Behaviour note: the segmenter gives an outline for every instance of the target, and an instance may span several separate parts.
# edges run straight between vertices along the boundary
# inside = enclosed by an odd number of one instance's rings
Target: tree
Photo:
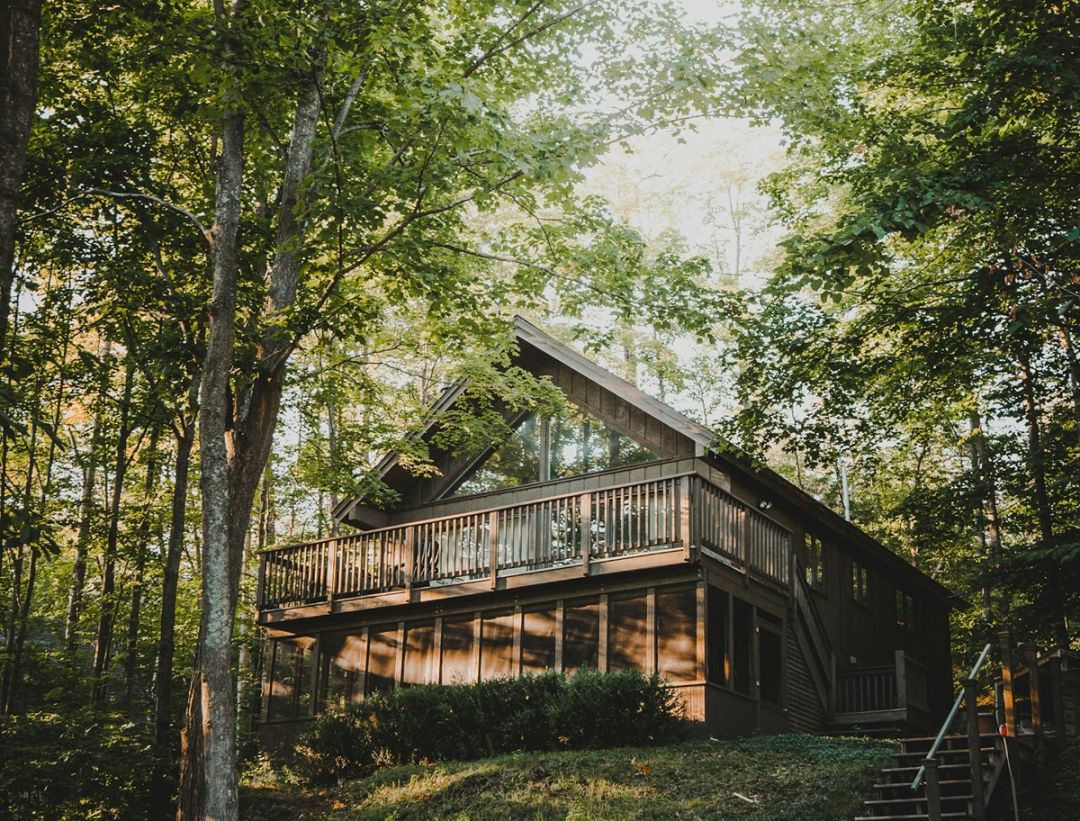
[[[793,164],[767,185],[790,231],[782,265],[751,313],[755,331],[742,336],[742,355],[770,365],[745,374],[743,434],[781,432],[815,458],[834,459],[838,450],[874,450],[903,426],[945,407],[967,429],[971,413],[1025,426],[1024,466],[1008,489],[1020,506],[1010,523],[1013,543],[1031,558],[1058,555],[1041,569],[1048,610],[1042,622],[1056,624],[1057,641],[1067,642],[1067,596],[1060,579],[1068,549],[1059,547],[1061,524],[1076,520],[1077,409],[1073,373],[1080,306],[1075,292],[1077,252],[1076,132],[1062,126],[1075,118],[1080,100],[1067,7],[982,1],[965,8],[924,0],[901,4],[862,4],[855,13],[794,2],[754,6],[742,22],[741,93],[755,117],[782,119]],[[992,446],[975,459],[973,485],[983,500],[967,507],[989,510],[995,495]],[[1052,428],[1056,446],[1048,449],[1043,434]],[[1001,533],[986,542],[1000,551]]]

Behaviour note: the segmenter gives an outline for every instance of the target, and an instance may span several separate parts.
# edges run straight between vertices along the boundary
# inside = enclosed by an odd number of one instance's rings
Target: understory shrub
[[[84,710],[64,714],[43,712],[28,713],[0,719],[0,818],[61,820],[65,819],[135,819],[145,817],[144,799],[151,765],[147,736],[124,716]]]
[[[551,671],[540,675],[493,679],[472,685],[420,685],[376,693],[340,712],[321,715],[297,747],[299,767],[304,776],[315,783],[325,783],[366,774],[379,767],[424,761],[460,760],[518,751],[591,748],[628,745],[643,746],[669,741],[682,734],[681,709],[676,694],[655,675],[648,677],[635,671],[604,673],[585,669],[569,677]]]

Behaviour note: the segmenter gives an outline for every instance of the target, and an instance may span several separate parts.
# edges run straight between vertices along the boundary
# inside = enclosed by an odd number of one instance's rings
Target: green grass
[[[512,821],[516,819],[671,819],[724,818],[819,821],[851,818],[866,797],[874,776],[895,746],[878,740],[825,738],[805,735],[758,736],[734,741],[691,741],[664,747],[516,754],[474,761],[396,767],[332,788],[313,790],[250,775],[242,795],[242,818],[268,821],[310,819],[422,821],[433,819]]]

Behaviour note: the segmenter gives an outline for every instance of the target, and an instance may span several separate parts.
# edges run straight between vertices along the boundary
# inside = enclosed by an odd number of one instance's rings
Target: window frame
[[[915,627],[915,603],[913,595],[906,590],[897,586],[895,595],[896,623],[897,627],[906,631],[914,631]]]
[[[870,605],[870,569],[853,558],[851,560],[851,597],[853,602],[861,606],[869,609]]]
[[[804,578],[809,588],[827,596],[825,550],[825,543],[821,538],[807,530],[804,535],[804,553],[805,557]]]

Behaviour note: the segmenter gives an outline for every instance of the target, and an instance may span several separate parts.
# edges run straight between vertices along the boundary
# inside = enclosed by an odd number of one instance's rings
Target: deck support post
[[[489,515],[489,558],[490,580],[491,589],[495,590],[497,586],[499,561],[498,550],[498,523],[499,515],[497,511],[492,511]]]
[[[895,667],[897,707],[904,710],[906,715],[908,704],[906,652],[898,649],[895,653]]]
[[[649,676],[657,671],[656,615],[656,587],[648,587],[646,594],[646,657],[645,662],[646,672]]]
[[[1013,738],[1017,737],[1017,727],[1015,711],[1013,673],[1013,665],[1010,632],[1005,630],[998,633],[1001,658],[1004,709],[1005,713],[1004,718],[1008,737]]]
[[[524,625],[524,619],[523,608],[518,604],[514,609],[514,626],[512,656],[511,673],[513,677],[519,677],[522,672],[522,656]]]
[[[1043,742],[1044,731],[1039,680],[1038,655],[1033,645],[1030,645],[1024,649],[1028,670],[1032,726],[1036,745]]]
[[[334,601],[338,585],[337,578],[338,572],[338,539],[335,538],[329,542],[327,552],[327,562],[325,582],[326,588],[326,599],[329,604]]]
[[[1060,653],[1055,653],[1053,657],[1049,660],[1052,692],[1052,704],[1055,739],[1056,745],[1060,747],[1066,743],[1066,732],[1064,686],[1064,677],[1062,669],[1062,659]]]
[[[411,601],[415,569],[416,535],[416,527],[407,527],[406,532],[404,547],[405,554],[404,559],[404,586],[407,601]]]
[[[679,481],[679,536],[682,543],[684,561],[692,561],[693,535],[692,531],[691,490],[691,481],[689,476],[683,476]]]
[[[564,600],[560,599],[556,601],[555,614],[555,653],[554,668],[556,672],[563,672],[564,640],[565,605]]]
[[[977,681],[972,678],[967,678],[964,683],[965,702],[967,722],[967,734],[973,801],[973,814],[976,821],[983,821],[985,817],[985,804],[982,765],[981,738],[979,725],[977,695]]]
[[[583,575],[589,575],[592,525],[591,493],[585,492],[579,498],[580,524],[580,549],[582,561],[582,569]]]
[[[925,770],[925,795],[927,803],[927,812],[929,821],[941,821],[941,805],[938,766],[937,758],[926,758],[923,763]]]
[[[597,670],[602,673],[607,672],[609,655],[608,649],[609,639],[609,599],[608,594],[602,593],[599,598],[598,629],[598,641]]]
[[[267,558],[266,554],[259,554],[259,561],[257,575],[257,587],[256,604],[257,608],[263,607],[266,603],[265,599],[266,581],[266,568]]]

